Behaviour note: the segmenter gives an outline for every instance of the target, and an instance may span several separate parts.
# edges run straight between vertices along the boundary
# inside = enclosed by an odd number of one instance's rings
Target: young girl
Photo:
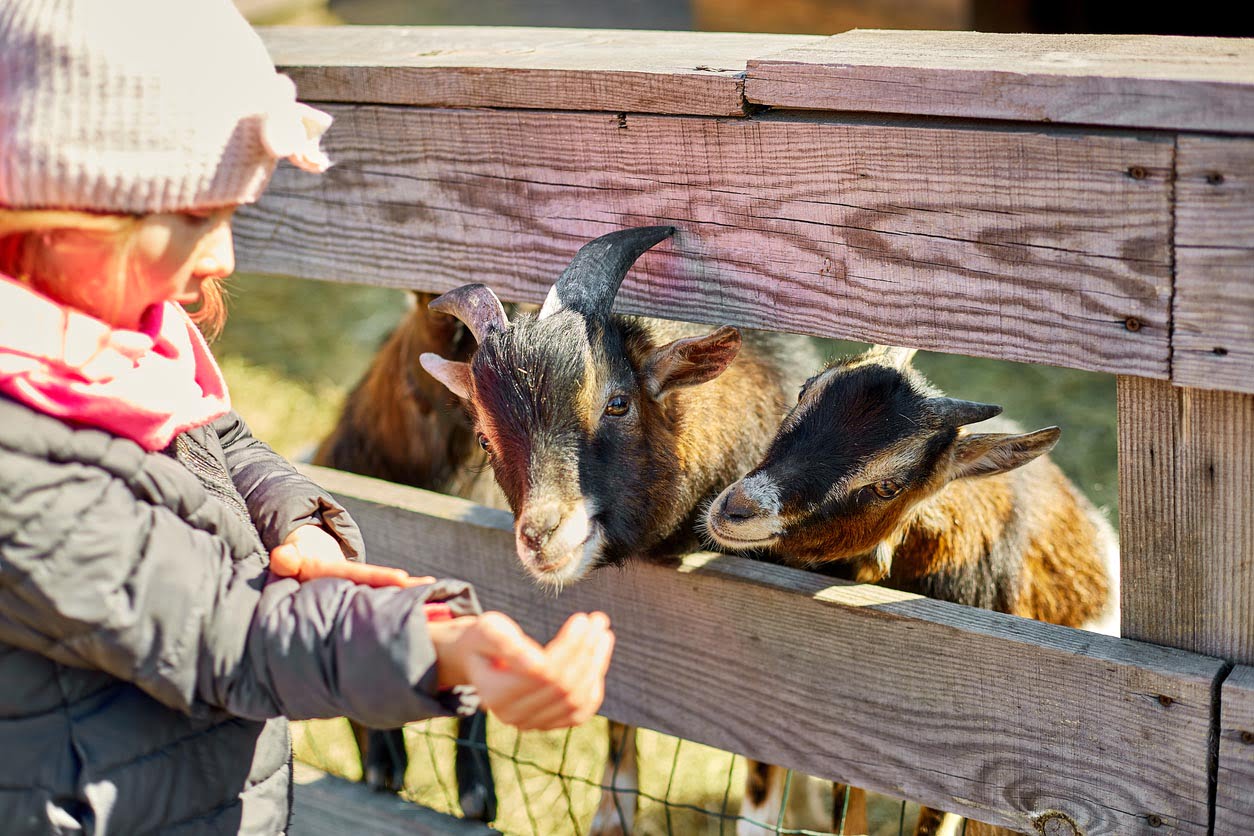
[[[196,303],[208,326],[221,324],[220,281],[234,269],[229,220],[236,205],[256,200],[280,157],[317,172],[328,164],[317,143],[330,118],[295,102],[292,83],[276,73],[259,40],[227,0],[0,0],[0,754],[0,829],[7,833],[280,833],[289,816],[290,742],[285,718],[346,716],[383,728],[480,704],[519,728],[551,728],[582,722],[598,709],[613,639],[603,614],[577,615],[543,648],[500,613],[479,614],[471,589],[456,580],[380,590],[328,578],[302,583],[268,573],[270,554],[335,561],[360,556],[361,538],[342,507],[252,436],[230,406],[226,387],[205,342],[178,303]],[[456,618],[427,623],[424,604],[444,601]]]

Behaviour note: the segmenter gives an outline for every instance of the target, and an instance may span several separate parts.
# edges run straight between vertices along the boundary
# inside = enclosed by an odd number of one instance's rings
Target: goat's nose
[[[543,548],[559,525],[561,521],[561,516],[558,508],[554,506],[549,506],[531,510],[526,513],[519,526],[519,535],[525,545],[534,552],[539,552]]]
[[[738,484],[728,492],[724,498],[721,510],[722,515],[729,520],[741,521],[750,519],[764,514],[764,509],[753,499],[746,494]]]

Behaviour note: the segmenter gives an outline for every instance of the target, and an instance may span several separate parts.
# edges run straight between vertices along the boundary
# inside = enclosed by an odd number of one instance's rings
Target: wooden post
[[[1168,382],[1124,376],[1118,380],[1120,501],[1122,571],[1122,630],[1125,637],[1191,650],[1241,663],[1254,663],[1254,454],[1254,395],[1173,387]]]
[[[1214,824],[1212,832],[1217,835],[1249,832],[1250,822],[1254,820],[1254,668],[1240,666],[1236,668],[1224,683],[1219,734],[1218,768]]]

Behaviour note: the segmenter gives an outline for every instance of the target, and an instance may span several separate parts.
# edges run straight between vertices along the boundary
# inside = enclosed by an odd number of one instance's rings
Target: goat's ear
[[[1059,427],[1049,427],[1031,433],[1021,434],[972,434],[959,436],[955,443],[950,478],[955,479],[991,475],[1009,471],[1026,464],[1051,450],[1057,442],[1061,433]]]
[[[653,350],[646,356],[643,366],[645,386],[650,396],[658,400],[673,389],[705,383],[719,376],[735,359],[741,346],[741,335],[735,327],[723,326],[707,336],[679,339]]]
[[[464,400],[470,400],[471,378],[471,371],[469,363],[448,360],[433,353],[420,354],[420,362],[423,368],[458,397]]]

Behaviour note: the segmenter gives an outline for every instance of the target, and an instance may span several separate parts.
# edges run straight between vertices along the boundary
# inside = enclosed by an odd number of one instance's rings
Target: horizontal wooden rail
[[[1110,35],[997,34],[969,32],[858,30],[799,45],[785,52],[749,60],[745,94],[752,103],[781,107],[898,113],[1254,134],[1254,39]]]
[[[622,287],[619,311],[889,343],[990,357],[1163,378],[1169,376],[1172,139],[1112,132],[985,129],[781,116],[747,119],[428,109],[331,105],[338,122],[326,145],[339,164],[322,177],[281,170],[262,202],[239,215],[243,270],[444,291],[471,280],[485,282],[508,300],[538,302],[581,244],[619,227],[672,222],[681,230],[675,239],[647,255]]]
[[[748,59],[824,40],[820,37],[778,35],[502,27],[370,27],[270,28],[261,30],[276,64],[297,81],[302,97],[312,100],[453,107],[497,107],[725,115],[744,115],[744,72]]]
[[[362,526],[372,560],[418,572],[457,576],[473,582],[486,606],[505,610],[535,635],[550,636],[569,612],[596,608],[609,612],[619,639],[604,713],[615,719],[1027,831],[1058,810],[1089,835],[1151,832],[1163,823],[1174,833],[1206,834],[1212,708],[1226,664],[1200,655],[1061,628],[868,586],[838,583],[807,573],[719,554],[691,555],[676,565],[639,564],[601,571],[558,595],[538,589],[525,578],[514,555],[510,515],[453,498],[318,468],[308,468],[311,476],[337,494]]]

